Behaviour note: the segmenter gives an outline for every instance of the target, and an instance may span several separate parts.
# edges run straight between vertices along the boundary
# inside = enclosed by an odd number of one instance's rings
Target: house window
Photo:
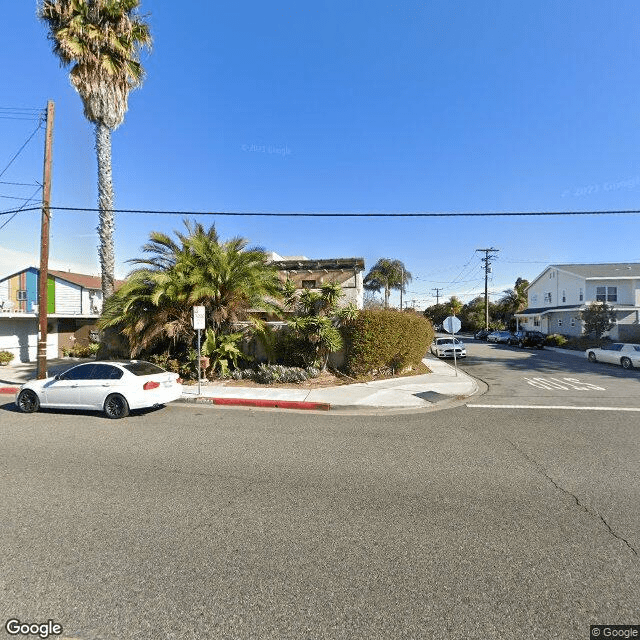
[[[570,321],[570,325],[571,327],[575,327],[576,322],[575,317],[571,317]]]
[[[533,321],[534,326],[539,327],[540,325],[540,317],[534,317],[534,323]]]
[[[562,318],[558,318],[558,322],[557,320],[558,327],[562,327],[563,325],[563,320]]]
[[[26,301],[27,299],[27,291],[25,290],[18,290],[17,293],[17,300],[20,301]]]
[[[583,291],[583,290],[581,287],[579,290],[579,301],[582,302],[584,298]]]
[[[302,288],[307,289],[311,289],[316,288],[316,280],[302,280]]]
[[[602,302],[617,302],[617,287],[598,286],[596,289],[596,300]]]
[[[544,294],[544,302],[547,303],[551,303],[552,301],[552,296],[551,292],[548,292]]]
[[[562,301],[563,303],[566,302],[566,292],[564,289],[562,292]]]

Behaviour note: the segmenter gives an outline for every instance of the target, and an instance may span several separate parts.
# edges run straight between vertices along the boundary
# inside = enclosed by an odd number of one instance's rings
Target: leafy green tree
[[[100,323],[101,328],[116,327],[128,338],[132,355],[155,350],[178,351],[192,344],[195,333],[191,326],[191,308],[198,305],[205,306],[209,326],[218,340],[220,335],[229,334],[234,322],[247,319],[249,309],[280,310],[281,287],[276,268],[269,264],[267,254],[259,248],[247,248],[247,241],[238,237],[226,242],[220,241],[213,225],[208,229],[185,220],[186,233],[175,232],[176,240],[163,233],[151,232],[150,241],[142,247],[147,256],[129,261],[139,266],[130,275],[126,282],[106,303]]]
[[[595,339],[599,340],[603,334],[612,329],[615,325],[616,314],[613,308],[605,302],[593,302],[581,311],[581,318],[584,324],[583,331],[583,335],[594,335]]]
[[[53,51],[65,68],[71,66],[70,80],[82,99],[86,118],[95,125],[96,146],[98,167],[99,232],[103,295],[105,300],[114,292],[114,251],[113,240],[114,218],[113,213],[114,203],[111,161],[111,133],[123,122],[128,106],[128,93],[142,84],[144,73],[140,60],[140,51],[152,43],[149,27],[137,12],[141,0],[42,0],[38,11],[39,17],[47,24],[49,40],[53,43]]]
[[[452,296],[449,301],[446,305],[445,305],[449,311],[451,315],[457,316],[462,310],[464,306],[462,302],[456,296]]]
[[[516,281],[514,288],[504,290],[502,296],[495,307],[496,319],[506,326],[515,328],[515,314],[527,308],[527,294],[526,290],[529,285],[528,281],[519,277]]]
[[[479,296],[464,305],[463,309],[457,314],[462,323],[463,330],[476,331],[484,327],[485,323],[485,319],[484,296]]]
[[[423,315],[430,320],[434,326],[440,325],[449,314],[450,316],[450,312],[446,304],[442,303],[439,303],[426,308],[423,312]]]
[[[399,260],[393,260],[386,258],[380,258],[365,277],[363,281],[364,288],[369,291],[384,292],[384,307],[388,309],[391,290],[399,290],[406,291],[406,286],[412,279],[411,273],[406,270],[403,263]]]

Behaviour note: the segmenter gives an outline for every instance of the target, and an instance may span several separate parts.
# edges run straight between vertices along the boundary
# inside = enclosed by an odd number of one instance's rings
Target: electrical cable
[[[0,178],[4,174],[19,155],[27,145],[30,141],[40,129],[42,125],[42,119],[40,119],[36,128],[27,139],[25,142],[11,159],[4,169],[0,173]]]
[[[31,197],[26,200],[23,205],[23,208],[19,209],[7,220],[0,226],[0,230],[1,230],[22,211],[29,211],[35,208],[24,209],[25,206],[34,199],[35,195],[43,188],[39,186],[34,192]]]
[[[501,212],[433,212],[360,213],[347,212],[343,213],[273,212],[250,212],[169,210],[122,209],[114,208],[113,213],[147,214],[154,215],[212,216],[255,217],[297,217],[320,218],[330,217],[335,218],[405,218],[409,217],[424,218],[434,217],[475,218],[520,216],[543,217],[597,215],[633,215],[640,214],[640,210],[601,210],[579,211],[535,211],[521,212],[517,211]],[[51,206],[52,210],[76,212],[100,212],[99,208]],[[4,213],[12,213],[11,210]]]

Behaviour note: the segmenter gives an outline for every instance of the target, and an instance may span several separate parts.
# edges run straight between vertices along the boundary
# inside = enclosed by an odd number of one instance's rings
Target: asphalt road
[[[0,406],[0,616],[32,622],[53,619],[65,628],[62,637],[87,639],[440,638],[589,638],[589,624],[640,623],[640,607],[640,413],[549,408],[502,409],[503,404],[602,403],[606,399],[578,391],[538,389],[522,379],[530,377],[573,377],[590,384],[606,381],[609,401],[621,389],[637,389],[637,372],[589,371],[578,360],[565,361],[548,352],[519,352],[476,344],[462,366],[490,383],[490,391],[466,404],[495,404],[491,407],[463,406],[436,412],[380,416],[339,415],[176,405],[113,422],[92,414],[42,412],[28,417],[15,412],[9,403]]]
[[[582,353],[578,356],[551,350],[525,349],[498,344],[489,344],[471,339],[464,339],[469,357],[459,362],[460,369],[488,384],[489,389],[482,401],[497,404],[520,404],[540,406],[560,406],[630,408],[640,408],[640,370],[623,370],[620,366],[602,363],[590,363]]]

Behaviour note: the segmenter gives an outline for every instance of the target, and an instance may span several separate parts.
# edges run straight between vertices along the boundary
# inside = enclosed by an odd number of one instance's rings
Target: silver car
[[[510,331],[494,331],[487,336],[487,342],[500,343],[508,344],[513,335]]]
[[[590,362],[602,362],[621,365],[625,369],[629,369],[640,366],[640,345],[627,343],[611,343],[598,348],[591,348],[586,350],[586,356]]]

